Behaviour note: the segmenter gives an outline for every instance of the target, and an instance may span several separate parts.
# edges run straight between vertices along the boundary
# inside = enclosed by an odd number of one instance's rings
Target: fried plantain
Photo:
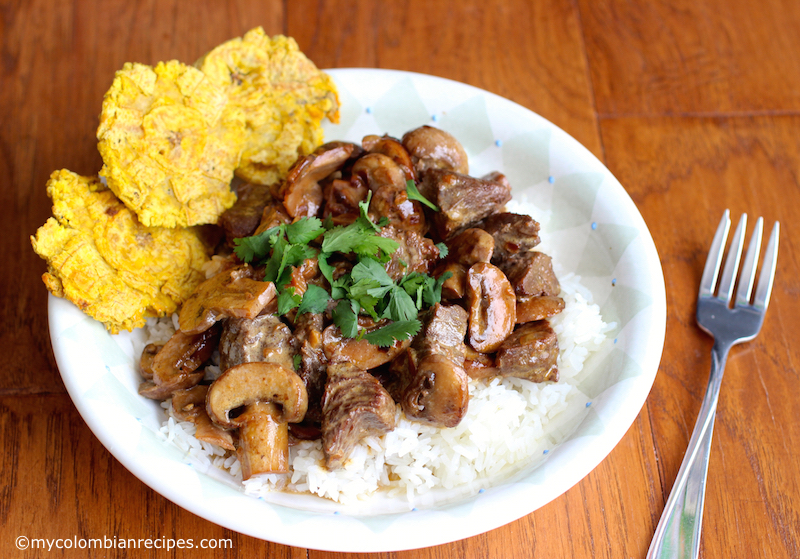
[[[259,27],[247,32],[243,37],[230,40],[216,47],[195,64],[211,81],[226,91],[230,101],[228,110],[244,110],[247,128],[240,165],[236,171],[237,176],[251,183],[271,185],[283,179],[291,166],[300,157],[310,153],[323,142],[322,120],[326,117],[333,123],[339,122],[339,101],[336,88],[330,76],[319,70],[300,50],[294,39],[279,35],[271,38]]]
[[[47,184],[47,192],[53,203],[53,214],[31,239],[34,251],[47,261],[48,269],[42,278],[49,291],[74,303],[82,310],[105,325],[111,333],[143,326],[147,317],[172,314],[205,278],[200,268],[208,261],[208,253],[194,228],[147,227],[97,178],[80,176],[67,170],[53,172]]]
[[[234,169],[238,166],[245,131],[243,113],[239,108],[229,106],[225,90],[215,84],[196,68],[174,61],[158,63],[155,67],[137,63],[127,63],[117,72],[112,85],[104,97],[97,136],[99,150],[104,162],[101,176],[105,177],[110,188],[137,216],[144,225],[172,227],[214,223],[222,212],[232,206],[236,198],[230,187]]]

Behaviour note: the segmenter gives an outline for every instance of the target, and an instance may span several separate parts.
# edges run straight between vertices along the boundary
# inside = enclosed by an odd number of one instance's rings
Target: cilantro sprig
[[[438,206],[437,206],[422,195],[419,191],[414,181],[410,179],[406,181],[406,191],[408,199],[418,201],[425,205],[431,209],[438,212],[439,210]]]
[[[417,317],[420,310],[440,301],[442,284],[449,276],[449,272],[437,279],[421,272],[410,272],[395,282],[383,267],[399,247],[397,241],[379,234],[389,220],[385,217],[373,222],[368,213],[371,196],[359,204],[359,216],[351,225],[334,226],[315,217],[303,217],[290,224],[281,224],[256,235],[236,240],[234,252],[242,261],[266,266],[264,280],[274,282],[278,292],[278,313],[282,315],[296,308],[298,314],[324,312],[331,299],[338,300],[331,317],[344,336],[352,338],[360,337],[379,347],[389,347],[399,340],[407,340],[419,332],[421,324]],[[317,285],[309,284],[302,295],[290,284],[292,268],[311,258],[317,258],[320,270],[330,286],[330,292]],[[356,256],[357,262],[349,272],[334,279],[334,267],[329,261],[336,253]],[[387,320],[387,324],[369,332],[359,330],[358,315],[370,316],[374,321]],[[432,205],[409,182],[408,197]],[[446,255],[447,246],[438,246],[441,258]]]

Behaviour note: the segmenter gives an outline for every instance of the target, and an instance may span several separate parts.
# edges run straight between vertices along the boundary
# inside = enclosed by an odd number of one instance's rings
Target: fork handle
[[[712,352],[712,362],[708,385],[687,450],[647,554],[647,559],[696,559],[699,554],[699,548],[705,492],[713,429],[721,382],[730,345],[724,345],[715,340]]]

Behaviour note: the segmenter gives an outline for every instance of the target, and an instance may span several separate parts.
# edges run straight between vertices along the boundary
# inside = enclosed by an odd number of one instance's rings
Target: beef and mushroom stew
[[[241,185],[239,201],[219,219],[226,237],[206,276],[180,311],[177,330],[165,343],[148,345],[141,358],[141,396],[166,402],[174,418],[195,425],[194,436],[249,487],[306,491],[342,501],[353,496],[340,486],[326,489],[324,477],[347,471],[361,481],[356,496],[391,486],[412,496],[437,485],[450,486],[495,473],[531,451],[523,449],[488,464],[470,451],[437,448],[431,436],[463,450],[463,439],[483,430],[511,446],[502,427],[484,426],[470,414],[528,413],[535,417],[534,446],[546,444],[540,433],[556,400],[561,407],[572,396],[570,384],[559,388],[559,326],[552,324],[568,306],[549,255],[539,251],[540,225],[529,215],[508,210],[512,187],[501,173],[470,177],[466,153],[452,134],[424,125],[400,137],[366,136],[361,143],[329,142],[296,162],[283,182],[270,188]],[[390,458],[396,455],[439,455],[440,465],[421,473]],[[502,412],[487,410],[487,392],[522,394],[522,411],[505,401]],[[362,482],[366,454],[379,461],[374,482]],[[413,487],[397,488],[404,475]]]

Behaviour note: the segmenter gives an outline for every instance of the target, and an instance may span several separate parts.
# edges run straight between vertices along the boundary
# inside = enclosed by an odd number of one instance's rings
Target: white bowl
[[[514,199],[541,207],[542,235],[563,273],[576,272],[592,293],[605,321],[618,324],[601,350],[587,362],[576,383],[589,403],[574,420],[575,429],[556,447],[511,478],[481,491],[440,491],[429,506],[410,511],[407,504],[379,497],[361,505],[342,506],[313,496],[276,493],[267,500],[246,496],[227,473],[202,468],[176,447],[166,444],[155,435],[165,415],[157,403],[138,396],[139,378],[131,340],[144,338],[141,331],[113,336],[69,302],[51,296],[49,302],[50,331],[56,359],[68,392],[88,425],[110,452],[137,477],[171,501],[210,521],[251,536],[298,547],[349,552],[381,552],[432,546],[472,536],[521,518],[561,495],[595,468],[616,445],[639,414],[655,378],[663,347],[666,317],[664,280],[656,249],[644,221],[622,186],[588,150],[548,121],[517,104],[477,88],[431,76],[387,70],[329,69],[339,88],[342,105],[340,124],[326,126],[326,138],[359,142],[365,134],[400,134],[426,123],[448,130],[462,142],[470,157],[470,173],[477,176],[497,169],[505,173],[513,187]]]

